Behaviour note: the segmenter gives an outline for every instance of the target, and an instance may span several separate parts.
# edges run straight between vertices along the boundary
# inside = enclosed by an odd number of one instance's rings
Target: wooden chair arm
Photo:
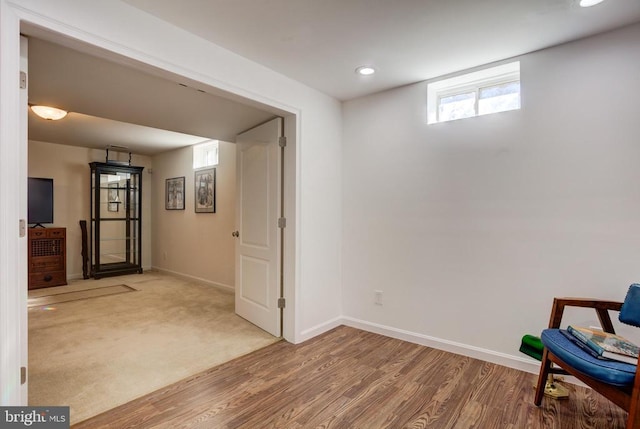
[[[622,306],[622,302],[582,298],[554,298],[549,324],[549,328],[559,328],[565,307],[576,307],[591,308],[595,309],[604,332],[615,333],[608,310],[619,311]]]

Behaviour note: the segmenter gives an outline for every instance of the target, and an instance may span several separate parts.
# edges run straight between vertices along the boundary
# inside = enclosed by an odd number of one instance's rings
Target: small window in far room
[[[443,122],[493,113],[520,109],[520,65],[518,61],[442,80],[428,84],[427,97],[428,124]]]
[[[218,165],[218,152],[219,144],[218,140],[211,140],[204,143],[201,143],[193,146],[193,169],[198,169]]]

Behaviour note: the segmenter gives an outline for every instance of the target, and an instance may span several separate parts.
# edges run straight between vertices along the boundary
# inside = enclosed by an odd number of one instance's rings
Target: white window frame
[[[478,110],[479,96],[482,89],[509,83],[520,82],[520,61],[487,68],[477,71],[433,82],[427,85],[427,123],[432,124],[450,121],[449,119],[445,120],[440,120],[439,115],[439,109],[441,98],[472,92],[476,94],[474,107],[475,115],[460,119],[464,119],[479,116]]]
[[[193,169],[196,170],[211,167],[217,166],[219,162],[219,140],[210,140],[205,142],[193,145],[192,147],[193,155]],[[208,154],[213,151],[215,151],[215,159],[211,162],[208,161]]]

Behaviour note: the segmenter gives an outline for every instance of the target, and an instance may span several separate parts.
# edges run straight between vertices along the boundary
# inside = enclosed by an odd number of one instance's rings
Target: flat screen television
[[[28,177],[28,223],[37,226],[44,226],[41,224],[49,224],[53,223],[53,205],[54,201],[53,194],[53,179],[49,178],[36,178]]]

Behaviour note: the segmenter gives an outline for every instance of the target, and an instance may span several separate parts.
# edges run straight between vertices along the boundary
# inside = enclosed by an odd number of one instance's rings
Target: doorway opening
[[[160,213],[156,216],[152,216],[151,227],[146,232],[146,236],[153,236],[164,231],[171,231],[171,228],[162,228],[162,230],[153,226],[157,223],[159,217],[167,215],[162,207],[164,200],[162,197],[165,191],[164,186],[164,179],[171,177],[167,170],[161,175],[160,170],[155,167],[153,160],[153,156],[151,156],[152,160],[150,164],[150,168],[148,168],[154,172],[147,179],[151,184],[151,188],[147,187],[147,189],[152,189],[153,191],[149,205],[146,209],[148,213]],[[268,109],[267,113],[272,116],[275,114],[286,114],[283,127],[284,133],[292,133],[292,136],[295,136],[296,122],[296,117],[294,113],[284,112],[261,105],[261,109]],[[151,249],[146,252],[151,258],[150,266],[154,267],[154,259],[159,258],[159,260],[164,259],[164,250],[155,248],[154,240],[146,245]],[[212,88],[208,88],[199,93],[208,96],[218,96],[222,91]],[[283,189],[288,194],[295,195],[295,183],[283,183]],[[284,266],[284,271],[287,271],[286,276],[284,274],[282,278],[293,278],[293,266],[289,266],[285,261]],[[99,51],[101,50],[92,51],[90,47],[84,47],[96,57],[101,58],[99,57],[114,55]],[[90,148],[85,147],[83,150],[90,157],[96,154],[96,152],[102,152],[102,150],[97,148]],[[286,172],[287,176],[292,178],[296,177],[295,172],[295,162],[291,162],[291,169]],[[167,74],[170,72],[162,72],[148,66],[152,71],[151,75]],[[284,237],[291,247],[288,248],[292,249],[295,242],[293,237]],[[193,87],[185,84],[177,84],[182,87],[193,91]],[[22,31],[26,34],[29,34],[29,26],[25,25]],[[64,36],[54,37],[53,38],[56,42],[60,42],[60,40],[64,39]],[[290,223],[295,217],[295,212],[289,214]],[[292,203],[287,203],[287,207],[294,208],[296,204]],[[191,85],[197,85],[201,88],[203,85],[191,82],[188,83]],[[136,63],[139,68],[144,69],[145,65]],[[291,299],[289,304],[293,306],[295,300]],[[294,310],[292,307],[288,310],[292,315]],[[290,139],[291,144],[295,143],[295,138]],[[191,276],[201,280],[208,280],[195,276]],[[124,62],[131,62],[127,59],[120,59]],[[293,290],[293,285],[291,284],[288,289]],[[36,144],[41,145],[46,143],[39,142]],[[248,103],[254,105],[258,103],[252,102]],[[277,200],[274,204],[281,204]],[[91,114],[97,111],[91,110]],[[285,324],[289,323],[285,318]],[[145,236],[145,232],[143,230],[143,237]],[[179,106],[174,106],[174,108],[179,108]],[[85,194],[83,195],[88,195],[88,190]],[[89,206],[85,205],[83,207],[87,208]],[[230,235],[231,231],[226,231]],[[34,30],[35,34],[39,32]],[[72,222],[69,222],[71,228]],[[68,270],[72,273],[73,273],[73,270]],[[189,277],[189,273],[182,273],[188,275]],[[188,180],[192,180],[190,176]],[[295,252],[291,252],[292,256]],[[238,97],[232,97],[237,99]],[[78,225],[72,225],[75,227]],[[212,283],[216,283],[214,280]],[[50,43],[51,39],[48,40]]]

